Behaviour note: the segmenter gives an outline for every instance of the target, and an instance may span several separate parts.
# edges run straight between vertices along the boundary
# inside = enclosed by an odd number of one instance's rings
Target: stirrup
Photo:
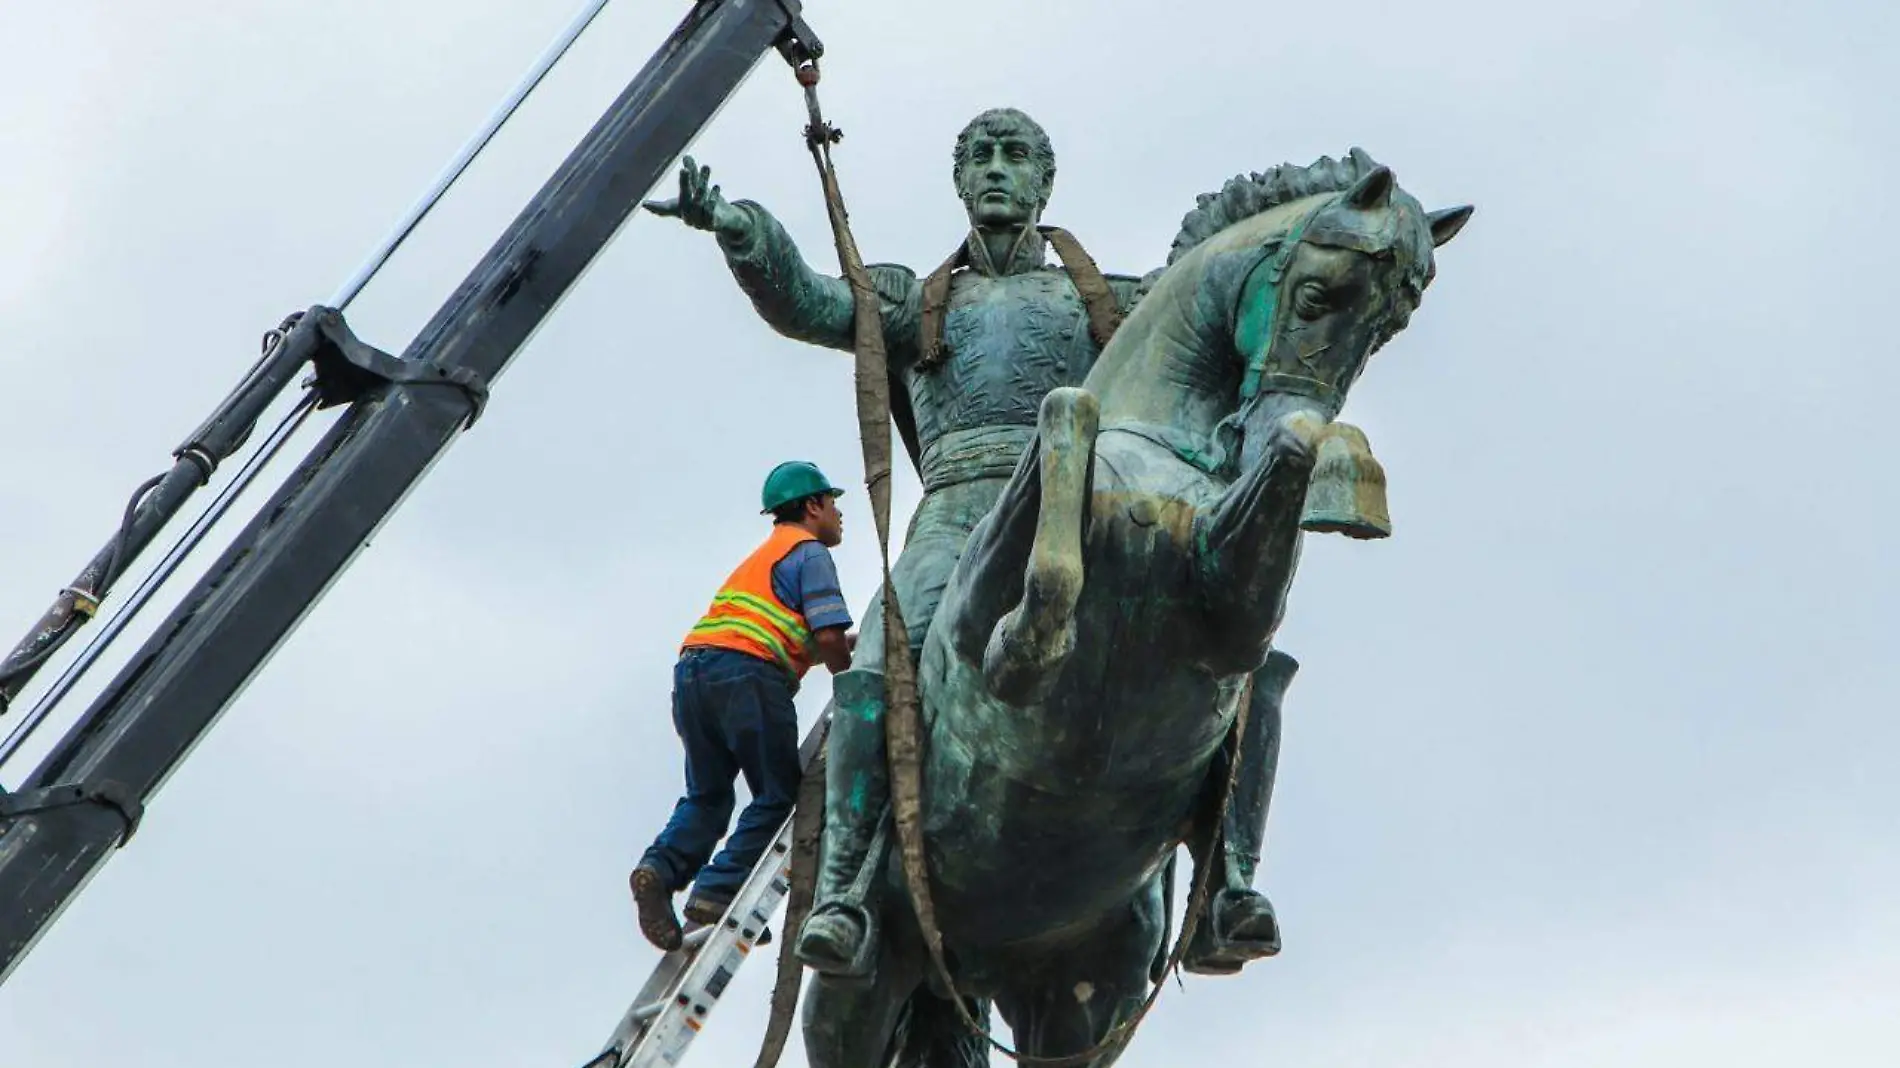
[[[1246,964],[1278,955],[1281,949],[1279,921],[1270,900],[1259,891],[1224,889],[1215,895],[1195,932],[1182,962],[1182,968],[1192,974],[1207,975],[1234,975]],[[1225,913],[1219,904],[1239,900],[1257,900],[1263,903],[1267,913],[1273,920],[1274,931],[1271,941],[1253,940],[1237,941],[1222,919]]]
[[[803,949],[805,929],[801,929],[794,951],[802,963],[827,976],[838,979],[857,980],[868,979],[872,973],[879,930],[870,910],[847,901],[836,900],[823,903],[815,907],[804,923],[807,929],[812,921],[833,915],[844,915],[856,922],[860,933],[851,959],[841,968],[835,967],[827,960],[823,966],[807,957]]]
[[[851,885],[843,891],[815,902],[805,922],[833,913],[844,913],[856,920],[862,932],[851,959],[842,969],[820,968],[797,950],[803,943],[804,932],[802,928],[793,944],[793,950],[799,961],[833,979],[862,982],[872,977],[880,932],[875,910],[865,905],[875,891],[877,880],[888,862],[892,825],[892,811],[886,803],[881,810]]]

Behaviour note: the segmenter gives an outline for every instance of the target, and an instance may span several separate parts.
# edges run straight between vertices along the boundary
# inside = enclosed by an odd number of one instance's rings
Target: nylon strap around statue
[[[1119,326],[1122,316],[1119,303],[1098,265],[1070,232],[1058,227],[1044,225],[1036,228],[1055,250],[1083,302],[1088,317],[1090,333],[1098,348],[1105,348]],[[940,366],[945,357],[943,331],[948,304],[951,276],[956,270],[970,266],[969,240],[965,240],[956,251],[925,279],[922,289],[920,319],[920,369],[928,371]]]
[[[887,749],[894,769],[909,766],[907,778],[894,771],[891,780],[892,805],[901,835],[909,822],[909,834],[904,836],[906,874],[924,864],[916,821],[920,808],[920,773],[917,760],[918,714],[914,670],[909,658],[908,639],[890,572],[889,539],[891,453],[888,361],[882,329],[879,299],[853,238],[829,150],[842,135],[823,118],[816,94],[818,68],[811,62],[795,70],[805,93],[810,122],[804,134],[819,175],[841,267],[853,295],[856,404],[865,476],[880,551],[885,655]],[[808,777],[802,784],[794,819],[804,818],[803,832],[795,825],[792,872],[805,875],[802,889],[795,883],[790,894],[783,945],[767,1032],[754,1068],[773,1068],[788,1037],[803,974],[792,949],[813,895],[817,851],[822,828],[822,787]],[[926,892],[922,905],[926,931],[936,931]],[[941,967],[940,936],[932,949]]]
[[[1105,277],[1094,260],[1071,233],[1059,227],[1040,225],[1039,230],[1050,243],[1069,274],[1087,310],[1091,335],[1099,348],[1106,348],[1119,326],[1122,318],[1119,304]]]
[[[1089,1050],[1056,1058],[1022,1054],[997,1041],[971,1013],[946,964],[930,886],[921,827],[921,720],[914,666],[890,568],[889,533],[891,455],[888,359],[882,328],[880,300],[855,244],[829,151],[842,134],[823,119],[816,95],[818,72],[814,62],[798,69],[811,121],[804,133],[820,178],[841,267],[854,298],[855,386],[865,477],[879,543],[885,649],[886,741],[892,807],[906,884],[935,975],[966,1028],[993,1049],[1022,1064],[1047,1068],[1077,1068],[1125,1045],[1157,999],[1165,983],[1158,980],[1140,1008]],[[1251,680],[1243,687],[1233,732],[1234,754],[1200,856],[1183,926],[1161,977],[1176,972],[1205,909],[1217,864],[1221,832],[1240,768],[1239,747],[1249,715]],[[789,901],[781,959],[767,1034],[754,1068],[773,1068],[788,1034],[802,974],[791,949],[812,895],[809,884],[801,895],[795,882]],[[1072,237],[1052,227],[1045,229],[1087,301],[1086,284],[1113,302],[1105,280]],[[793,873],[805,872],[807,884],[815,873],[816,839],[794,832]],[[939,297],[947,296],[949,273],[966,248],[940,268]],[[801,785],[799,810],[823,807],[807,800],[816,793],[809,779]],[[1113,319],[1099,318],[1091,308],[1091,331],[1104,326],[1112,335]],[[1082,263],[1100,286],[1084,282],[1075,268]],[[931,314],[930,287],[926,284],[924,312]],[[935,305],[939,333],[945,299]],[[1065,245],[1078,256],[1070,265]],[[810,816],[807,830],[822,817]]]

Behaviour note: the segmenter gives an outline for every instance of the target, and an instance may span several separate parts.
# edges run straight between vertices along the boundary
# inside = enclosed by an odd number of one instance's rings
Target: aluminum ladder
[[[688,932],[680,949],[667,953],[649,976],[601,1052],[582,1068],[655,1068],[678,1065],[740,967],[744,964],[788,893],[794,819],[788,818],[743,884],[720,922]],[[800,753],[801,768],[808,769],[824,738],[823,719],[805,736]],[[789,952],[794,932],[780,932],[781,952]]]

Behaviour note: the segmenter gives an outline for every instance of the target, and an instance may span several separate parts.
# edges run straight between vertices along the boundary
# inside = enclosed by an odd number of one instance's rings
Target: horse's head
[[[1131,334],[1123,383],[1141,375],[1172,389],[1200,387],[1199,417],[1215,423],[1211,454],[1231,474],[1240,457],[1235,440],[1294,411],[1309,411],[1322,423],[1335,417],[1371,355],[1406,325],[1435,273],[1433,251],[1457,234],[1473,211],[1467,206],[1429,212],[1398,185],[1392,172],[1356,148],[1341,160],[1324,158],[1308,166],[1287,165],[1231,180],[1219,193],[1204,195],[1184,220],[1168,264],[1124,329]],[[1171,364],[1188,372],[1155,374]],[[1138,404],[1154,422],[1156,407]]]
[[[1348,161],[1362,161],[1363,175],[1343,191],[1309,197],[1290,205],[1286,228],[1241,284],[1234,337],[1237,356],[1245,363],[1236,402],[1244,407],[1260,394],[1305,399],[1330,419],[1338,414],[1348,391],[1375,351],[1407,325],[1435,271],[1433,249],[1454,237],[1472,213],[1468,206],[1427,213],[1413,196],[1399,189],[1392,172],[1355,151]]]

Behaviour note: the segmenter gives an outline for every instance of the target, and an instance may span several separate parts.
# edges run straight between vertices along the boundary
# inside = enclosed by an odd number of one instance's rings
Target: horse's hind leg
[[[950,1001],[936,996],[928,989],[920,987],[909,1000],[894,1041],[895,1056],[889,1068],[987,1068],[990,1064],[989,1045],[982,1035],[973,1033]],[[977,999],[966,999],[965,1003],[975,1021],[986,1026],[989,1018],[988,1002]]]
[[[1099,926],[1091,939],[1073,950],[1028,968],[1022,981],[998,994],[996,1005],[1010,1027],[1018,1050],[1033,1057],[1068,1058],[1102,1046],[1100,1052],[1075,1068],[1106,1068],[1118,1059],[1130,1036],[1116,1033],[1117,1027],[1138,1013],[1150,990],[1150,971],[1163,946],[1167,917],[1159,878],[1143,889],[1125,910]]]
[[[894,1036],[901,1012],[916,983],[886,981],[882,974],[876,982],[851,981],[819,973],[806,996],[803,1009],[803,1032],[809,1068],[881,1068],[890,1061]]]
[[[984,680],[993,697],[1018,706],[1040,700],[1074,646],[1075,611],[1084,583],[1082,552],[1083,526],[1087,515],[1094,443],[1099,424],[1099,408],[1094,396],[1081,388],[1058,388],[1047,395],[1040,409],[1038,471],[1041,498],[1019,603],[1004,615],[992,631],[983,659]]]

